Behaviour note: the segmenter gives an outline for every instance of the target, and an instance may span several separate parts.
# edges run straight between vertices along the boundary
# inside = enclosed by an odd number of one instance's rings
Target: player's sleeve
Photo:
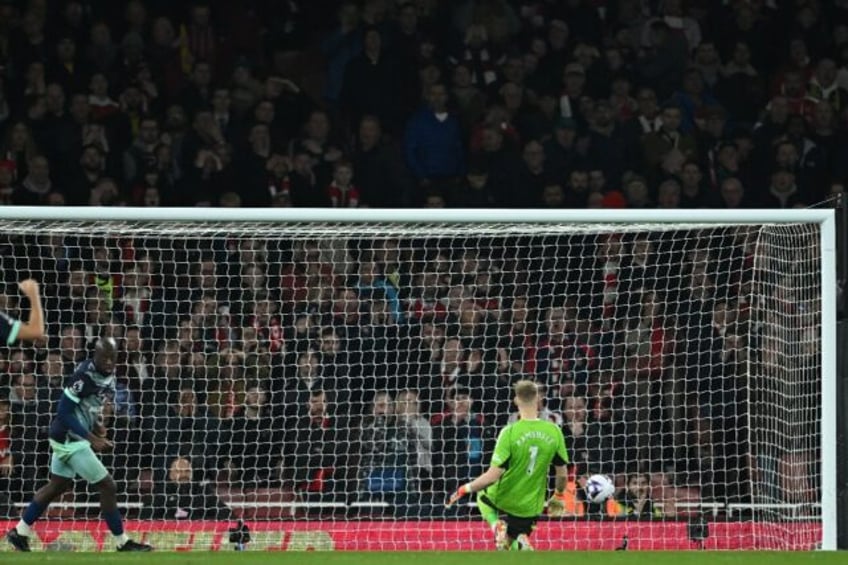
[[[552,463],[557,466],[568,464],[570,462],[561,428],[555,425],[557,440],[556,452],[555,454]]]
[[[510,426],[507,426],[499,433],[491,460],[491,466],[504,468],[508,465],[511,455],[511,439]]]
[[[79,404],[82,399],[91,394],[95,387],[88,376],[82,371],[78,370],[67,380],[63,396],[67,398],[75,404]]]
[[[75,407],[79,402],[79,398],[75,396],[71,390],[72,386],[65,389],[65,393],[58,403],[57,416],[60,421],[65,427],[73,432],[82,439],[88,435],[89,431],[80,421],[75,414]]]
[[[11,345],[17,340],[21,326],[21,322],[13,318],[2,312],[0,312],[0,344]]]

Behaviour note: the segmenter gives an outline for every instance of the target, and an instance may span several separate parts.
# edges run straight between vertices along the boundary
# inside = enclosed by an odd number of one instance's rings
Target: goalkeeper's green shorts
[[[50,439],[50,445],[53,452],[50,468],[52,474],[69,479],[74,479],[78,476],[92,484],[97,484],[110,474],[90,446],[89,441],[72,441],[63,443]]]

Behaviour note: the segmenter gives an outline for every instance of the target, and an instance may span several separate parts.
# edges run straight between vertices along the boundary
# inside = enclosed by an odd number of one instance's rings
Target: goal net
[[[14,283],[29,276],[41,281],[50,340],[41,345],[0,349],[0,477],[0,509],[12,522],[49,473],[48,425],[62,391],[63,378],[90,353],[97,336],[113,336],[120,344],[117,394],[103,416],[115,449],[102,457],[119,485],[119,500],[131,533],[161,549],[231,549],[229,528],[242,518],[252,534],[248,549],[492,549],[492,536],[470,500],[446,510],[446,496],[487,468],[499,429],[516,418],[510,389],[518,379],[533,379],[542,386],[541,417],[562,426],[571,460],[564,519],[541,518],[532,539],[537,549],[684,548],[810,549],[822,541],[822,255],[819,223],[764,224],[650,223],[161,221],[0,220],[0,310],[25,319],[28,307]],[[81,484],[53,505],[37,527],[36,548],[95,549],[104,544],[95,491]],[[595,472],[609,475],[617,487],[614,501],[588,504],[581,485]]]

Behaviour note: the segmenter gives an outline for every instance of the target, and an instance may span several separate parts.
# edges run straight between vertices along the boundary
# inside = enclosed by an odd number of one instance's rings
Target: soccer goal
[[[0,508],[14,525],[21,507],[47,477],[50,456],[45,433],[67,373],[89,354],[97,336],[114,336],[120,344],[117,393],[103,417],[115,449],[101,457],[116,479],[129,532],[161,549],[231,549],[230,530],[241,518],[251,534],[247,549],[493,549],[492,537],[470,500],[445,510],[445,497],[487,468],[497,432],[515,418],[510,388],[518,379],[534,379],[541,387],[540,416],[562,426],[571,461],[564,518],[541,517],[532,539],[537,549],[611,549],[626,543],[631,549],[836,549],[835,234],[833,210],[739,211],[577,211],[43,208],[0,208],[1,309],[19,318],[27,314],[14,282],[30,276],[42,282],[49,340],[37,348],[0,348],[0,462],[12,466],[0,479]],[[98,549],[104,546],[94,493],[80,483],[39,522],[34,548]],[[605,474],[615,482],[616,496],[599,505],[587,502],[582,486],[591,474]]]

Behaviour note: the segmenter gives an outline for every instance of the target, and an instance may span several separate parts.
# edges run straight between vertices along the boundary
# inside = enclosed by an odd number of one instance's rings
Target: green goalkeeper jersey
[[[563,465],[568,463],[568,456],[562,431],[557,425],[549,421],[536,419],[537,420],[520,420],[507,426],[500,432],[491,461],[491,465],[506,469],[499,481],[480,491],[496,509],[518,517],[526,518],[539,516],[544,508],[550,464]]]

